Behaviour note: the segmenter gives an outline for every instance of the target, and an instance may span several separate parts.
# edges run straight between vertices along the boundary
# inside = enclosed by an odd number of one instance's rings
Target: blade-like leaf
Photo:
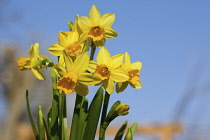
[[[39,136],[39,140],[45,140],[45,129],[43,120],[44,118],[41,106],[39,106],[38,111],[38,120],[37,118],[38,126]]]
[[[131,128],[128,128],[128,131],[124,139],[125,140],[133,140],[133,134],[132,136]]]
[[[114,139],[115,140],[122,140],[123,135],[128,122],[126,120],[125,122],[118,131]]]
[[[30,109],[30,105],[28,97],[28,90],[26,90],[26,96],[27,110],[29,118],[33,131],[34,135],[36,139],[37,140],[39,140],[39,135],[37,130],[33,119],[32,116]]]
[[[130,126],[131,130],[133,136],[137,128],[138,124],[139,123],[134,123],[131,127]]]
[[[100,114],[103,100],[103,89],[104,88],[100,87],[97,92],[95,96],[94,97],[93,101],[91,103],[90,107],[88,111],[89,114],[88,115],[86,128],[84,134],[83,140],[94,140],[96,132],[97,126],[99,119]]]
[[[58,140],[58,128],[59,130],[58,121],[59,106],[58,108],[59,101],[59,94],[57,88],[57,77],[52,67],[51,72],[52,81],[53,91],[53,98],[51,110],[50,112],[52,113],[50,113],[51,117],[50,115],[51,120],[50,125],[51,123],[50,128],[50,135],[52,140]]]
[[[71,126],[71,130],[69,140],[77,140],[78,127],[78,123],[80,111],[82,103],[84,96],[81,96],[77,94],[76,97],[76,99],[74,109],[73,117]]]
[[[87,121],[86,123],[87,119],[86,121],[87,117],[87,113],[88,105],[88,99],[84,99],[81,107],[79,116],[78,127],[77,136],[77,140],[82,140],[84,132],[86,125]]]

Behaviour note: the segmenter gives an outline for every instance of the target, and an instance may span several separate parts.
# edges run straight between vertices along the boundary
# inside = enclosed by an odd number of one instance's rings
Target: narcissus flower
[[[74,92],[74,91],[81,96],[84,96],[88,94],[88,89],[87,85],[93,85],[93,86],[100,83],[101,81],[101,79],[99,77],[95,76],[92,74],[85,72],[87,69],[89,62],[89,55],[86,53],[83,54],[77,57],[73,63],[73,60],[64,52],[63,57],[64,55],[64,60],[66,65],[65,68],[60,64],[54,66],[56,72],[59,77],[62,77],[58,80],[57,84],[57,88],[61,90],[66,94]]]
[[[84,43],[80,40],[79,39],[79,33],[76,31],[72,31],[70,32],[59,32],[58,37],[58,43],[55,44],[50,47],[49,48],[49,52],[54,55],[59,56],[60,56],[60,61],[62,61],[61,64],[63,61],[63,50],[65,50],[68,55],[71,56],[78,56],[82,51],[82,50]]]
[[[106,48],[102,47],[101,47],[96,58],[97,62],[91,61],[90,62],[88,69],[88,71],[92,72],[95,75],[101,78],[103,87],[104,87],[109,94],[112,94],[114,89],[114,82],[123,82],[128,80],[129,78],[129,77],[126,72],[126,71],[119,67],[122,65],[123,56],[124,56],[123,54],[119,54],[111,57],[109,52]]]
[[[81,38],[88,38],[92,39],[92,40],[96,46],[104,46],[105,40],[105,38],[113,38],[117,36],[118,36],[117,32],[111,28],[112,25],[115,20],[115,14],[109,13],[107,13],[101,16],[100,12],[99,11],[95,5],[93,5],[90,10],[89,15],[89,17],[84,17],[84,16],[79,18],[78,23],[79,26],[83,33],[81,34]]]
[[[138,89],[142,87],[142,85],[140,81],[140,71],[142,67],[142,63],[138,61],[134,63],[131,63],[130,60],[130,55],[126,52],[124,56],[125,56],[124,59],[124,63],[122,65],[122,69],[124,69],[129,77],[128,81],[124,82],[120,82],[116,84],[116,89],[117,93],[124,91],[128,84],[128,83],[132,86],[130,87],[136,88]]]
[[[30,58],[20,58],[17,62],[18,65],[18,69],[23,70],[27,70],[31,69],[34,74],[39,80],[43,80],[45,79],[44,77],[40,71],[41,68],[46,67],[52,67],[54,65],[52,61],[51,61],[46,57],[40,54],[39,53],[39,44],[37,43],[33,44],[35,45],[31,45],[29,53]]]

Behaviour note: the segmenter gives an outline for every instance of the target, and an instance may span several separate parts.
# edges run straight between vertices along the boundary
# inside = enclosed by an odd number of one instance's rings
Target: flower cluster
[[[84,16],[79,17],[77,14],[74,22],[70,21],[68,24],[70,31],[60,31],[58,34],[58,42],[49,47],[49,53],[58,57],[58,63],[55,64],[49,59],[43,55],[39,54],[39,44],[36,43],[30,47],[29,58],[21,58],[17,61],[19,70],[32,70],[33,73],[40,81],[45,79],[40,70],[44,67],[50,67],[52,73],[56,74],[55,87],[56,91],[59,91],[59,96],[75,92],[81,97],[85,96],[89,93],[88,89],[88,85],[95,86],[101,85],[109,97],[115,90],[118,94],[127,88],[128,84],[132,87],[137,89],[141,88],[140,75],[140,71],[142,67],[142,63],[138,61],[131,64],[130,56],[128,52],[111,56],[109,50],[105,47],[106,39],[114,38],[118,36],[118,33],[113,29],[111,27],[115,20],[115,14],[107,13],[102,16],[96,6],[92,6],[88,17]],[[105,120],[102,118],[102,125],[107,126],[101,128],[105,129],[111,121],[118,116],[128,115],[129,105],[116,103],[113,107]],[[95,61],[93,60],[96,48],[99,49]],[[84,100],[80,100],[80,104],[84,104]],[[101,133],[99,137],[105,137]],[[106,109],[103,109],[105,113],[106,116]],[[91,49],[90,56],[89,53],[90,48]],[[62,110],[66,110],[64,106]],[[57,93],[54,93],[57,97]],[[58,120],[59,124],[60,120]]]
[[[97,85],[102,84],[106,91],[110,94],[112,94],[114,90],[114,85],[116,82],[116,90],[118,93],[123,91],[129,83],[133,88],[141,88],[140,75],[140,71],[142,67],[142,63],[140,62],[130,63],[130,56],[128,53],[111,56],[109,52],[105,47],[105,40],[108,38],[113,38],[118,35],[116,31],[111,28],[112,25],[115,20],[115,14],[107,13],[101,16],[99,11],[96,6],[92,6],[89,13],[89,17],[81,16],[83,17],[76,16],[75,22],[69,22],[70,32],[64,32],[62,31],[58,33],[58,43],[54,44],[49,47],[49,52],[54,55],[59,56],[59,64],[54,65],[55,70],[57,74],[60,78],[57,84],[57,88],[61,90],[66,94],[76,91],[76,93],[82,96],[86,95],[88,91],[87,85]],[[48,58],[44,56],[39,54],[38,45],[37,43],[32,45],[29,54],[30,58],[21,58],[18,62],[18,68],[22,70],[31,69],[36,77],[42,81],[45,77],[40,73],[39,69],[45,66],[48,66],[48,64],[43,65],[43,60],[48,60],[51,62]],[[91,47],[91,45],[99,47],[99,51],[95,61],[89,61],[89,56],[87,53],[87,47]]]

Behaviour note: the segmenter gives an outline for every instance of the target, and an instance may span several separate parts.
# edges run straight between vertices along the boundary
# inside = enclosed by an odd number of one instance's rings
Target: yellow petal
[[[69,33],[67,37],[68,44],[71,44],[75,42],[78,42],[79,37],[79,33],[75,31],[73,31]]]
[[[67,38],[68,34],[65,32],[60,31],[58,35],[58,44],[65,48],[67,45],[68,47],[68,43]]]
[[[129,53],[127,52],[125,52],[124,58],[124,62],[122,66],[124,70],[125,69],[127,71],[129,71],[131,66],[130,57]]]
[[[54,55],[59,56],[61,56],[64,49],[65,48],[61,46],[57,43],[49,47],[49,52]]]
[[[125,55],[121,54],[117,54],[119,55],[112,56],[110,62],[108,64],[110,65],[108,65],[111,70],[114,69],[119,68],[122,64],[123,56]]]
[[[66,67],[68,73],[69,72],[72,70],[73,62],[71,58],[67,55],[65,51],[63,51],[63,56]]]
[[[139,79],[136,83],[137,84],[133,84],[129,82],[130,86],[134,88],[138,89],[142,88],[142,84]]]
[[[114,81],[110,78],[108,79],[103,81],[103,86],[108,93],[108,94],[112,94],[114,90]]]
[[[105,47],[101,47],[98,52],[98,54],[96,58],[97,62],[100,64],[108,64],[109,60],[110,62],[111,57],[109,52]]]
[[[88,73],[81,73],[83,74],[79,74],[78,77],[78,82],[83,84],[86,85],[90,85],[94,86],[99,84],[101,82],[101,78],[98,77],[92,74]]]
[[[66,71],[66,70],[63,65],[59,64],[55,64],[54,66],[54,70],[57,76],[60,77],[64,76],[67,72]]]
[[[111,27],[113,23],[115,20],[115,14],[111,13],[107,13],[103,15],[100,20],[100,25],[104,27]]]
[[[83,73],[86,69],[87,71],[87,68],[89,64],[89,57],[88,53],[85,53],[77,57],[72,66],[72,70],[76,73],[78,74],[79,73]]]
[[[88,32],[84,32],[80,35],[79,39],[79,43],[81,43],[85,41],[86,39],[87,41],[88,36]]]
[[[62,54],[59,58],[59,62],[58,63],[64,66],[65,66],[64,58]]]
[[[86,96],[88,93],[88,87],[86,85],[79,83],[78,84],[75,89],[76,93],[81,96]]]
[[[138,61],[131,64],[131,69],[136,69],[141,70],[142,66],[142,63]]]
[[[33,58],[31,60],[31,67],[34,68],[39,68],[40,69],[42,65],[42,60],[37,59]]]
[[[91,60],[90,62],[89,60],[89,64],[87,69],[88,71],[93,73],[94,72],[95,72],[97,65],[97,63],[96,62]]]
[[[116,85],[116,92],[119,93],[124,91],[128,85],[128,81],[124,82],[118,82]]]
[[[114,38],[118,36],[118,33],[116,31],[109,27],[104,27],[105,31],[105,38]]]
[[[114,80],[116,82],[124,82],[128,80],[129,78],[129,77],[126,72],[127,71],[125,71],[122,69],[114,69],[116,70],[112,70],[110,76],[110,78]]]
[[[80,28],[83,32],[88,32],[91,26],[91,23],[89,18],[87,17],[83,17],[85,16],[81,17],[78,19],[78,24]]]
[[[99,22],[100,18],[100,13],[98,9],[95,5],[93,5],[90,10],[89,14],[89,18],[93,25],[94,27],[95,25],[96,24]]]
[[[33,73],[36,77],[37,78],[40,80],[45,80],[44,76],[42,74],[39,70],[38,68],[33,68],[31,69]]]
[[[39,45],[40,44],[36,43],[32,45],[31,45],[29,53],[30,58],[37,58],[37,57],[39,53]]]

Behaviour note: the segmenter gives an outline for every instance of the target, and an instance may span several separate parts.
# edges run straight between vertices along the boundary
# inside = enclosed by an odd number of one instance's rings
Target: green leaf
[[[124,140],[133,140],[133,136],[132,133],[131,128],[128,128],[128,131],[126,135]]]
[[[67,140],[67,136],[68,138],[67,133],[67,118],[63,118],[62,123],[62,140]]]
[[[39,135],[37,130],[33,119],[32,116],[30,109],[30,105],[28,97],[28,90],[26,90],[26,96],[27,110],[29,118],[33,131],[34,135],[36,139],[37,140],[39,140]]]
[[[88,115],[86,128],[84,134],[83,140],[94,140],[96,132],[97,126],[99,119],[100,114],[103,100],[103,89],[104,88],[100,87],[97,92],[95,96],[94,97],[93,101],[91,103],[90,107],[88,111],[89,114]]]
[[[115,140],[122,140],[123,135],[128,122],[126,120],[124,123],[118,131],[114,139]]]
[[[134,123],[131,127],[130,126],[131,130],[133,137],[136,130],[138,125],[138,124],[139,123]]]
[[[83,136],[87,121],[86,118],[87,120],[87,115],[88,103],[88,99],[84,99],[81,107],[79,117],[78,124],[77,139],[78,140],[82,140]]]
[[[45,140],[45,132],[44,121],[43,120],[44,118],[41,106],[39,106],[38,111],[38,120],[37,118],[38,126],[39,136],[39,140]]]
[[[71,127],[70,137],[69,137],[70,139],[68,140],[77,140],[78,126],[78,122],[80,113],[81,105],[82,107],[82,102],[84,98],[84,96],[81,96],[77,94],[76,97],[76,99],[74,109],[73,117]]]
[[[57,77],[55,73],[54,68],[51,68],[52,85],[53,87],[53,98],[51,110],[50,113],[51,111],[50,116],[51,114],[50,118],[51,118],[50,126],[51,124],[50,129],[50,135],[52,140],[58,140],[59,130],[58,132],[59,127],[58,124],[59,106],[58,108],[59,102],[59,93],[57,89]]]
[[[43,116],[43,119],[44,125],[46,132],[47,140],[51,140],[50,135],[50,130],[49,128],[50,126],[48,121],[48,126],[44,118]],[[48,113],[49,115],[49,112]],[[49,119],[49,118],[48,117],[48,119]]]

